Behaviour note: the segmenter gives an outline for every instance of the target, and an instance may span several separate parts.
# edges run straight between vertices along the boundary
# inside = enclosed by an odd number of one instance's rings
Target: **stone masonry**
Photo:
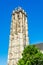
[[[10,36],[8,37],[10,37],[9,41],[9,45],[8,56],[8,65],[17,65],[18,60],[22,57],[22,53],[25,46],[29,44],[28,30],[27,19],[26,11],[25,13],[24,10],[20,7],[19,7],[15,9],[12,14],[12,19],[11,23]]]

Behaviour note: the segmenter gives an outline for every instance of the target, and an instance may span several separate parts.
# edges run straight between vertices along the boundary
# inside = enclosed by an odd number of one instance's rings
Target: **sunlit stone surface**
[[[12,17],[11,26],[10,33],[9,37],[10,37],[9,41],[9,45],[8,56],[8,65],[17,65],[18,60],[23,56],[21,55],[25,46],[29,44],[28,30],[27,19],[26,11],[25,13],[24,10],[20,7],[19,7],[17,8],[14,10],[13,9]]]

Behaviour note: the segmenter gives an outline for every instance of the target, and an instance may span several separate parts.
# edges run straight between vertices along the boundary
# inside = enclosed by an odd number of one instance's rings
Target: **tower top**
[[[21,12],[27,16],[25,11],[20,7],[18,7],[13,10],[13,14]]]

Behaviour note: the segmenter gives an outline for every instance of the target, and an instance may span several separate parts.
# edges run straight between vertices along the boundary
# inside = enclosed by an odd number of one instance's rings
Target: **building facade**
[[[43,43],[38,43],[34,45],[41,51],[39,52],[42,52],[43,54]]]
[[[28,30],[27,17],[26,12],[24,12],[24,10],[20,7],[18,8],[17,8],[13,11],[12,16],[11,27],[10,32],[10,36],[8,37],[10,37],[9,41],[9,45],[8,56],[8,65],[17,65],[18,60],[22,57],[22,53],[25,46],[29,44]]]

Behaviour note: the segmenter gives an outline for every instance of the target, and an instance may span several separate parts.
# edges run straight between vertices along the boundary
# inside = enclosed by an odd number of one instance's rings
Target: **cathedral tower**
[[[22,55],[21,55],[24,48],[27,44],[29,44],[28,31],[27,18],[26,11],[25,13],[23,9],[21,9],[21,7],[20,7],[16,9],[15,9],[12,14],[12,20],[11,25],[10,34],[9,45],[8,58],[8,65],[17,65],[18,59],[22,57]]]

